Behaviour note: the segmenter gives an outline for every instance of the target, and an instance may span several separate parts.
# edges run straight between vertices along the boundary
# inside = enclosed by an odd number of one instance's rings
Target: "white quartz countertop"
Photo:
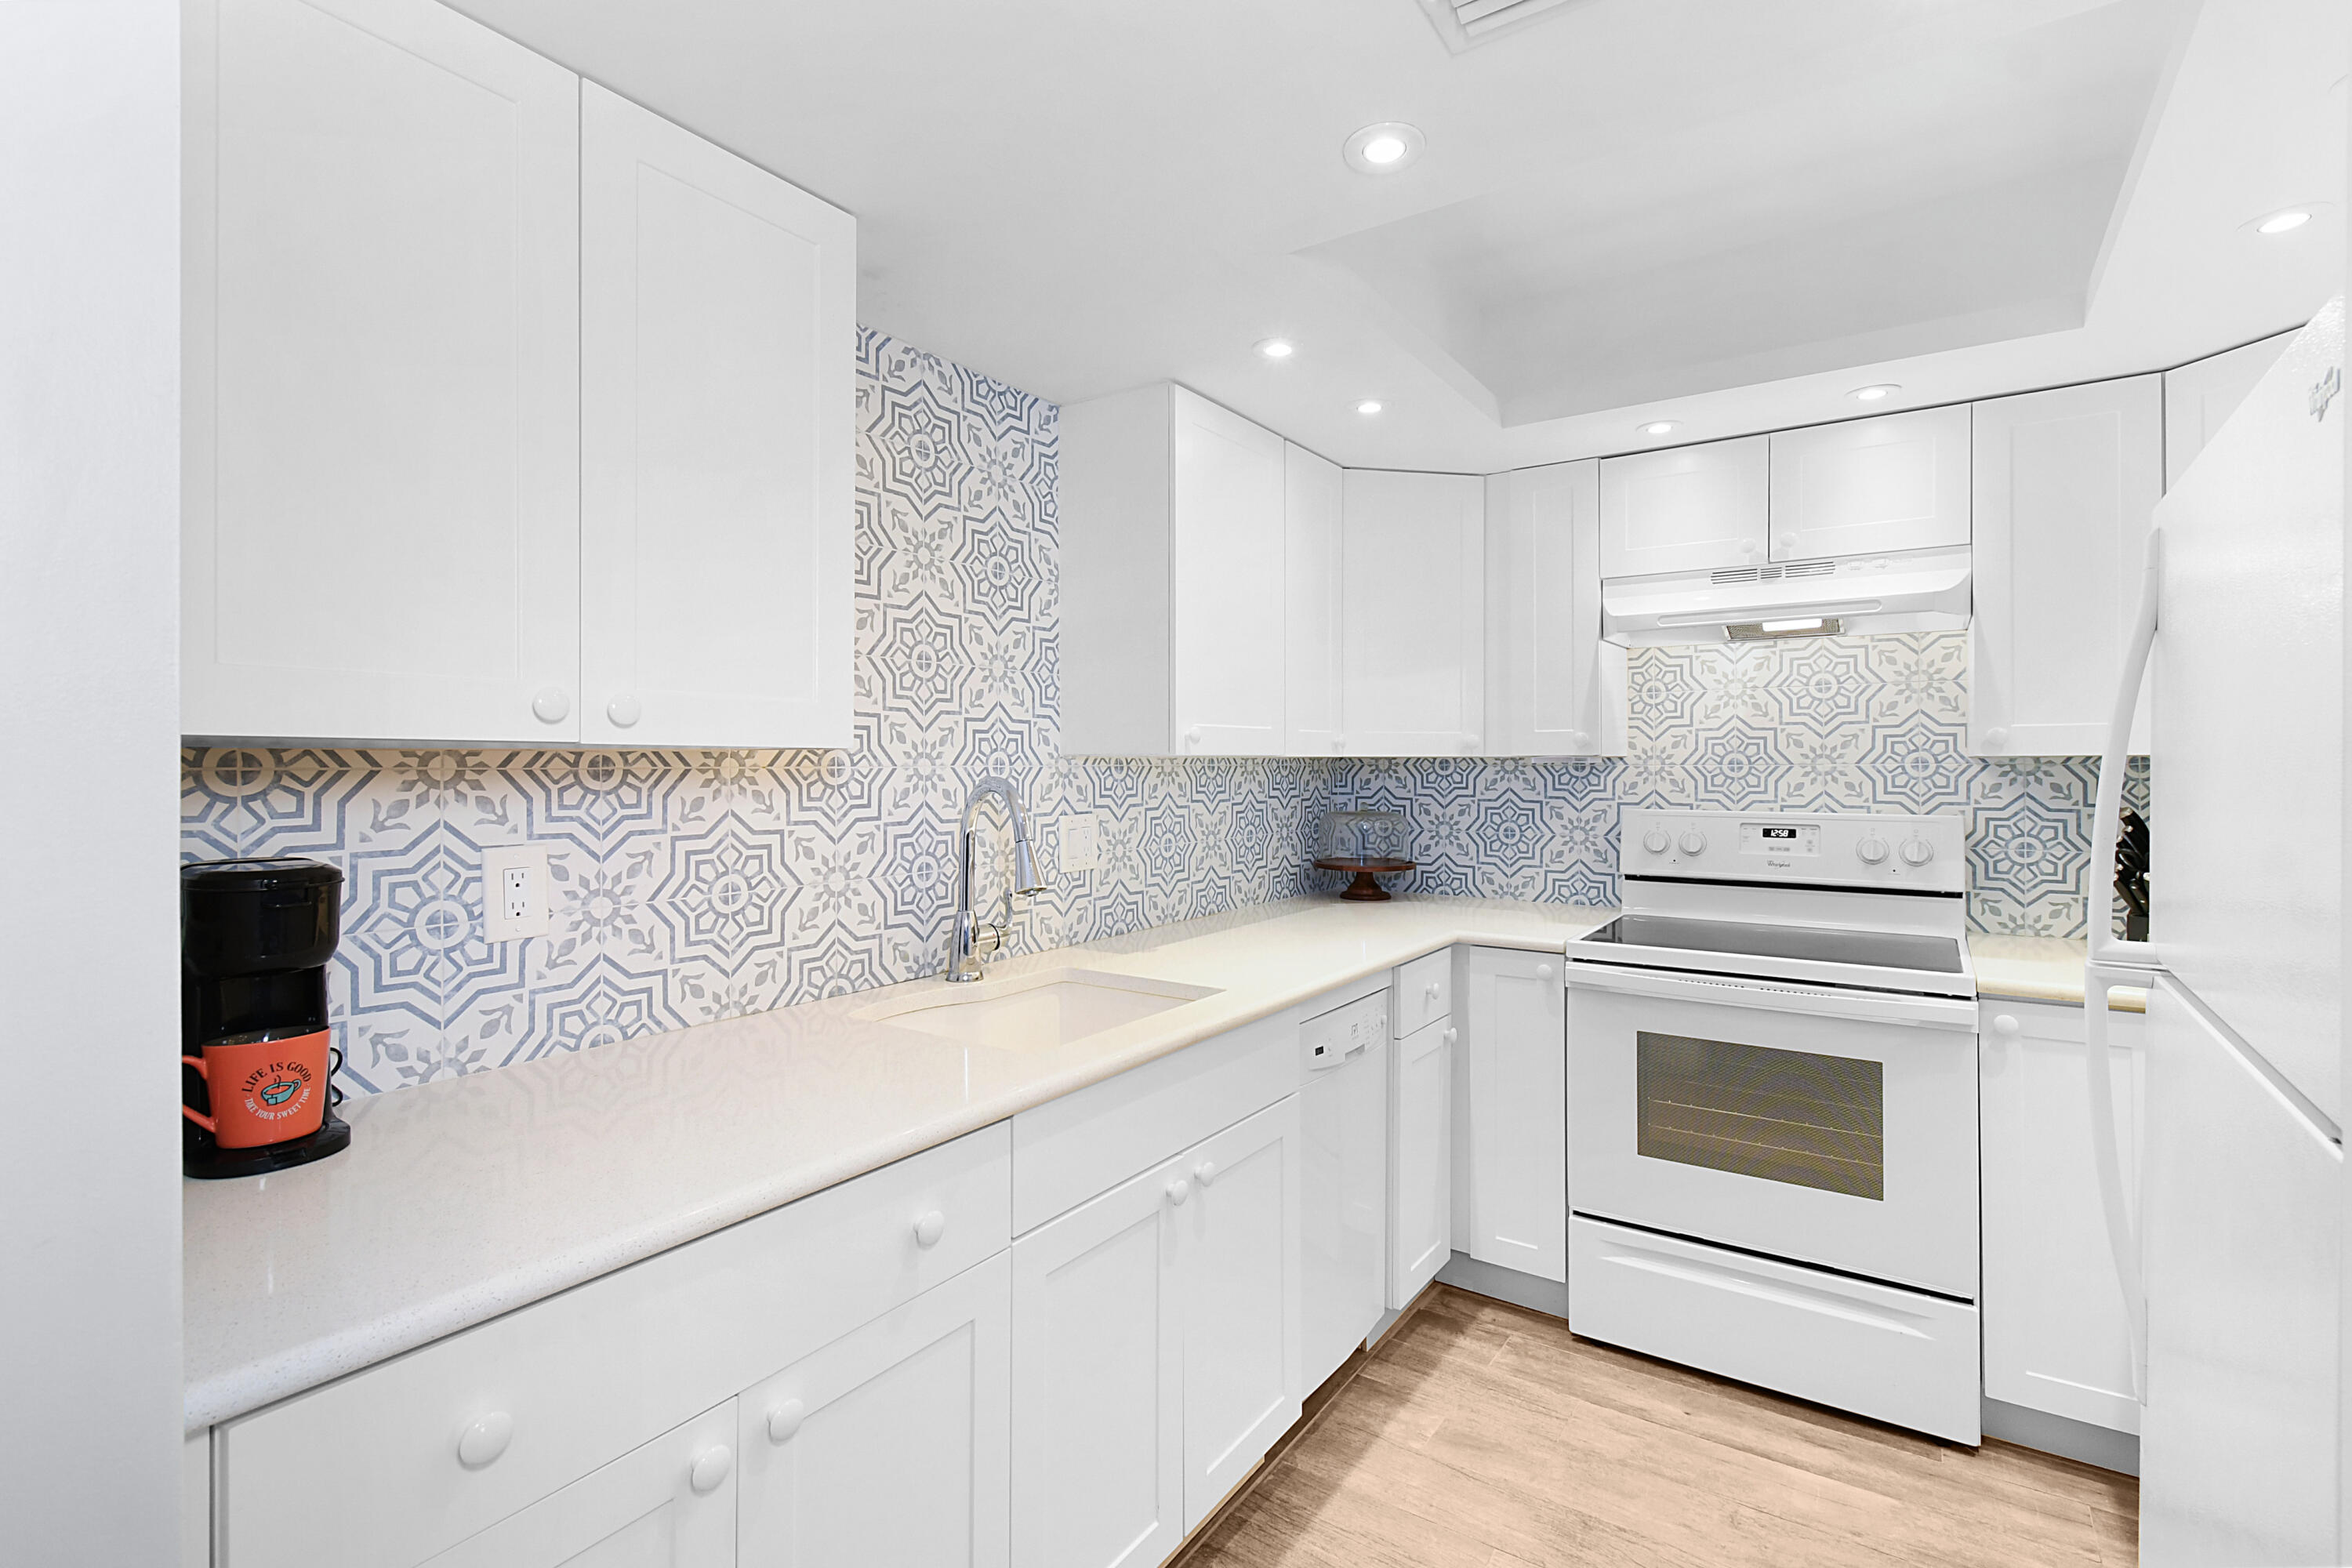
[[[1979,994],[2083,1006],[2085,999],[2086,940],[2079,938],[2014,936],[1971,933],[1969,950]],[[2139,1013],[2146,1011],[2146,991],[2118,987],[2110,994],[2110,1011]]]
[[[185,1420],[191,1429],[215,1424],[466,1328],[1438,948],[1462,942],[1556,952],[1614,910],[1478,900],[1402,898],[1377,905],[1301,899],[999,963],[995,976],[1071,965],[1219,988],[1215,994],[1052,1050],[1015,1052],[964,1046],[855,1015],[944,983],[929,979],[604,1047],[348,1102],[352,1148],[319,1163],[257,1178],[184,1184]]]

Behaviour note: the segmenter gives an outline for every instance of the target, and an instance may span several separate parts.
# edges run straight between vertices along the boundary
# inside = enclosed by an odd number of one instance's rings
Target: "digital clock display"
[[[1767,842],[1784,842],[1793,844],[1798,837],[1798,830],[1793,826],[1763,826],[1759,828],[1759,836]]]
[[[1819,825],[1805,823],[1761,823],[1748,822],[1740,824],[1739,834],[1742,852],[1770,857],[1810,856],[1819,855]]]

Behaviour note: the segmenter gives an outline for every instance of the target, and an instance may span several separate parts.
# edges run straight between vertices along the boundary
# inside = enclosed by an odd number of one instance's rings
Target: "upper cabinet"
[[[593,83],[582,87],[581,402],[581,739],[591,743],[667,746],[846,745],[850,740],[855,310],[854,221],[845,214]]]
[[[2168,490],[2278,358],[2296,333],[2288,331],[2186,364],[2163,375],[2165,488]]]
[[[1351,754],[1382,756],[1475,754],[1484,749],[1484,480],[1478,476],[1349,468],[1343,482],[1343,723],[1345,750]]]
[[[1928,409],[1779,433],[1769,437],[1770,559],[1776,562],[1967,545],[1970,538],[1970,414],[1962,405]]]
[[[579,80],[571,73],[441,6],[391,0],[200,0],[187,8],[184,30],[183,730],[202,736],[525,742],[575,737],[579,601]]]
[[[1342,473],[1339,467],[1293,444],[1285,443],[1285,594],[1286,749],[1293,755],[1327,754],[1341,751],[1342,652]]]
[[[394,0],[197,0],[184,31],[183,731],[194,736],[498,744],[831,745],[849,738],[854,220],[441,6]]]
[[[1770,498],[1769,437],[1759,436],[1599,460],[1600,570],[1603,578],[1698,571],[1759,563],[1767,559]]]
[[[2098,755],[2104,752],[2151,516],[2162,489],[2161,376],[2148,375],[1992,400],[1974,405],[1974,616],[1971,628],[1971,707],[1967,747],[1978,755]],[[2141,752],[2147,746],[2145,702],[2131,743]]]
[[[1490,476],[1486,482],[1486,753],[1532,756],[1622,755],[1626,745],[1625,649],[1601,640],[1600,461],[1591,459]]]

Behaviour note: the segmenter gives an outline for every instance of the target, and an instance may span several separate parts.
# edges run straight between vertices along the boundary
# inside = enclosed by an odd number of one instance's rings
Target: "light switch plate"
[[[488,847],[483,853],[484,898],[483,937],[493,942],[546,936],[550,928],[550,880],[546,846],[538,844]]]
[[[1060,818],[1057,825],[1055,864],[1057,869],[1064,872],[1086,872],[1097,868],[1099,862],[1099,837],[1097,818],[1092,811],[1066,815]]]

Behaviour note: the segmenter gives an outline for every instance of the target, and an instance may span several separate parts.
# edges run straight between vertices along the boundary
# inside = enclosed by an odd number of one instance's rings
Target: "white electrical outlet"
[[[1091,811],[1066,815],[1058,820],[1056,868],[1065,872],[1085,872],[1097,868],[1099,862],[1099,840],[1097,817]]]
[[[550,885],[547,851],[542,844],[495,847],[484,850],[484,938],[494,942],[545,936],[550,930]]]

